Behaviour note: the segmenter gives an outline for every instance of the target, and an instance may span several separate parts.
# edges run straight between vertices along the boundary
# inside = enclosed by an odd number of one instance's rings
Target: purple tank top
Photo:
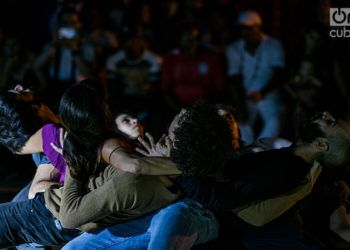
[[[54,124],[48,124],[42,127],[42,133],[43,151],[44,153],[49,159],[53,165],[60,174],[60,182],[63,183],[64,181],[65,174],[66,170],[66,163],[62,155],[52,148],[50,144],[51,142],[57,146],[58,147],[62,148],[62,146],[60,142],[60,131],[59,129],[60,127]]]

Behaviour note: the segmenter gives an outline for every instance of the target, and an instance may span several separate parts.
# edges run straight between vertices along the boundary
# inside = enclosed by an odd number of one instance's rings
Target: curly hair
[[[30,103],[16,99],[15,96],[9,94],[0,96],[0,144],[4,146],[14,153],[18,152],[25,144],[28,140],[43,124],[40,118],[32,107]]]
[[[171,151],[170,155],[172,160],[176,163],[184,175],[201,176],[207,176],[213,174],[226,163],[232,153],[232,134],[225,120],[219,115],[216,107],[207,103],[199,102],[186,109],[185,113],[180,118],[179,125],[174,132],[174,147]]]
[[[318,137],[326,137],[326,135],[322,129],[321,129],[319,124],[314,122],[316,118],[323,114],[321,113],[323,112],[317,112],[316,114],[308,115],[304,113],[300,113],[298,117],[298,119],[296,119],[295,130],[295,137],[302,142],[306,143],[310,143],[316,139]]]

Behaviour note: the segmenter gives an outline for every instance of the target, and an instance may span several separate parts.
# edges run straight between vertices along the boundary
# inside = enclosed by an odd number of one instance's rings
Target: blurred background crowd
[[[79,80],[89,77],[96,78],[107,86],[110,104],[113,112],[124,110],[134,113],[154,136],[159,137],[165,130],[172,117],[181,109],[200,99],[205,99],[211,102],[232,105],[236,108],[243,140],[248,144],[257,138],[269,136],[293,139],[293,124],[297,121],[300,110],[309,113],[319,110],[327,110],[340,117],[350,118],[349,77],[350,40],[346,38],[333,38],[329,36],[329,12],[331,7],[349,7],[350,3],[338,0],[243,0],[122,0],[116,1],[98,0],[1,0],[0,5],[0,92],[8,91],[19,82],[39,94],[52,110],[56,111],[60,97],[66,88]],[[1,147],[0,172],[4,184],[31,178],[35,168],[30,158],[15,157]],[[1,191],[12,192],[5,188]]]

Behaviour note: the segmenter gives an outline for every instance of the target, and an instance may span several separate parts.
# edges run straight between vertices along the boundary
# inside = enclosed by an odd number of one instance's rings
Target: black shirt
[[[215,210],[230,210],[253,201],[267,199],[288,192],[299,184],[310,170],[311,166],[302,159],[288,150],[271,150],[263,152],[254,153],[232,158],[228,163],[225,169],[226,182],[218,182],[210,178],[186,177],[182,176],[175,179],[175,181],[181,188],[185,195],[201,203],[208,208]]]

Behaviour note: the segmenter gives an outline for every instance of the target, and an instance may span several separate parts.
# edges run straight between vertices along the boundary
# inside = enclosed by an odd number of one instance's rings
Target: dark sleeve
[[[212,210],[220,211],[227,210],[231,210],[231,209],[245,204],[246,200],[240,198],[239,193],[234,190],[232,183],[221,183],[213,181],[212,179],[206,178],[187,177],[181,176],[182,177],[177,177],[174,181],[180,188],[184,195],[200,203],[204,206]]]

